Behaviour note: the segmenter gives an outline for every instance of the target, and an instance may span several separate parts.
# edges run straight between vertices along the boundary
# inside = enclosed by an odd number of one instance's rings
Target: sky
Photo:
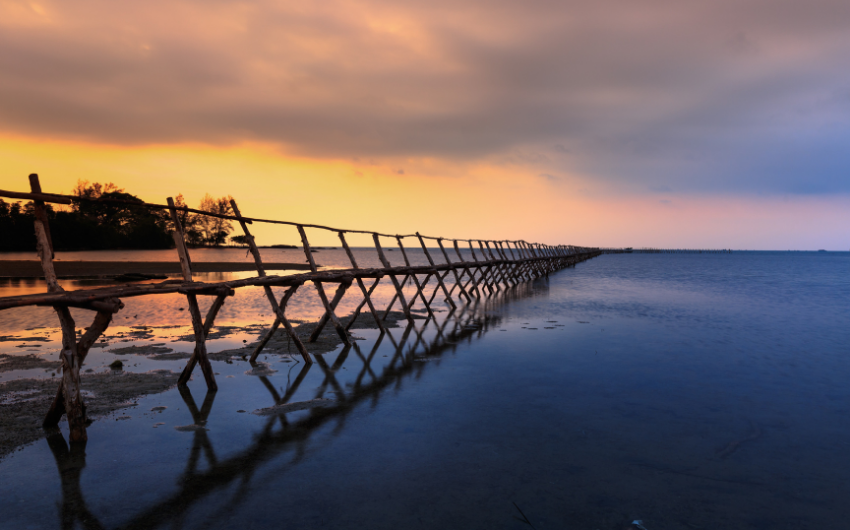
[[[25,191],[28,173],[39,173],[45,191],[69,193],[79,179],[113,183],[153,203],[182,192],[192,206],[205,194],[234,196],[245,215],[352,228],[466,238],[512,239],[591,246],[850,250],[850,1],[747,0],[450,1],[445,0],[281,2],[174,1],[118,2],[79,0],[68,2],[0,0],[0,188]],[[261,243],[297,243],[295,230],[260,225],[254,229]],[[334,236],[317,234],[314,244],[332,244]]]

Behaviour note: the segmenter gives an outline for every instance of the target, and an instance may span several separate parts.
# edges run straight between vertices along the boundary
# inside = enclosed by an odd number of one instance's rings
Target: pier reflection
[[[290,451],[292,455],[282,466],[276,464],[275,473],[283,472],[302,461],[308,452],[311,437],[320,427],[335,422],[331,433],[338,434],[343,429],[349,413],[362,402],[377,404],[386,389],[400,390],[408,377],[421,378],[441,357],[499,327],[504,317],[502,306],[514,300],[544,294],[548,291],[546,280],[519,285],[505,292],[472,303],[433,318],[422,319],[403,328],[389,329],[378,337],[366,353],[356,342],[336,353],[331,364],[324,358],[335,354],[315,355],[316,363],[295,365],[298,372],[281,393],[264,374],[256,378],[271,396],[271,406],[263,410],[268,419],[244,450],[223,459],[217,457],[205,425],[212,411],[216,392],[207,392],[199,409],[188,387],[178,389],[194,423],[177,429],[194,432],[184,473],[177,478],[178,492],[143,510],[115,528],[128,530],[162,528],[181,528],[188,512],[201,503],[213,501],[208,497],[235,484],[236,492],[227,499],[215,498],[213,510],[207,509],[210,517],[231,511],[244,500],[250,489],[252,477],[273,459]],[[85,442],[67,445],[61,433],[57,430],[47,438],[61,477],[62,489],[61,529],[75,528],[78,521],[86,530],[105,528],[89,510],[80,487],[80,477],[85,464]],[[323,378],[315,390],[313,401],[321,400],[321,406],[299,406],[312,401],[291,402],[310,370],[321,370]],[[392,358],[378,370],[371,365],[385,340],[392,344]],[[337,373],[345,365],[348,370],[356,367],[357,375],[346,386],[337,381]]]

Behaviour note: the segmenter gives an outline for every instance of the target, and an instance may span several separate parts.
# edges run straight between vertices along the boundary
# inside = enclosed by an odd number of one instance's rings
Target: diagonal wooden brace
[[[231,291],[227,290],[222,290],[216,297],[208,311],[203,326],[204,355],[206,354],[205,341],[214,325],[214,321],[219,311],[225,302],[226,298],[231,295]],[[183,370],[178,381],[178,386],[185,386],[188,382],[196,365],[199,361],[201,357],[201,345],[198,341],[196,335],[196,343],[194,351]],[[215,391],[212,387],[208,390]],[[206,372],[204,372],[205,377],[206,379]],[[209,379],[207,382],[209,387]],[[218,389],[216,384],[215,389]],[[207,364],[209,363],[207,358]]]
[[[282,324],[304,360],[307,364],[311,364],[312,360],[305,346],[295,332],[291,324],[285,316],[285,305],[298,288],[298,285],[294,285],[286,291],[281,300],[280,304],[277,303],[272,290],[270,286],[264,286],[264,291],[274,312],[277,317],[275,324],[259,347],[258,346],[252,354],[250,361],[255,362],[258,355],[267,342],[277,325]]]
[[[347,290],[350,287],[351,283],[350,281],[340,283],[330,304],[330,310],[325,312],[317,324],[316,327],[307,342],[315,342],[318,338],[325,325],[326,325],[330,317],[330,312],[334,311],[338,305]]]
[[[347,332],[336,315],[325,292],[322,282],[318,280],[312,280],[328,315],[343,343],[347,345],[351,345],[351,340]],[[297,229],[301,237],[303,249],[313,272],[317,272],[317,267],[315,263],[306,233],[302,225],[297,225]]]

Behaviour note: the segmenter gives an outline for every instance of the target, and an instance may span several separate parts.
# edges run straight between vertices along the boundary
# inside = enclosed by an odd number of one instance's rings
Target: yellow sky
[[[207,192],[215,196],[233,195],[245,215],[346,228],[464,238],[512,239],[581,245],[694,247],[693,240],[708,248],[727,248],[730,233],[735,233],[736,248],[781,248],[782,237],[764,238],[763,234],[778,232],[790,239],[809,238],[820,229],[842,225],[841,201],[771,199],[757,200],[736,198],[687,196],[661,200],[656,196],[618,196],[601,189],[590,189],[581,177],[555,181],[540,177],[533,168],[522,171],[502,159],[471,164],[430,159],[334,160],[289,156],[270,146],[251,144],[227,148],[183,144],[159,146],[128,147],[4,137],[0,142],[0,169],[3,189],[26,191],[28,173],[38,172],[45,192],[69,193],[78,180],[111,182],[149,202],[164,203],[166,198],[182,193],[191,207]],[[261,244],[299,243],[293,228],[257,224],[252,229]],[[313,245],[338,245],[335,234],[310,232]],[[353,236],[352,245],[369,243]]]
[[[46,190],[69,193],[79,179],[113,183],[150,202],[181,192],[194,207],[205,193],[235,196],[246,214],[351,228],[598,246],[777,248],[850,248],[849,101],[844,63],[850,51],[850,4],[844,0],[793,2],[721,0],[698,3],[671,0],[530,2],[419,0],[330,0],[312,3],[257,1],[246,3],[150,0],[143,2],[0,0],[0,189],[25,190],[27,173],[39,173]],[[256,234],[267,243],[292,243],[295,236],[263,227]]]

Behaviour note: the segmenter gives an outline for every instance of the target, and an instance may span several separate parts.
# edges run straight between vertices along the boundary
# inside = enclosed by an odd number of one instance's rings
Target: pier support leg
[[[82,365],[91,347],[107,328],[111,322],[113,314],[123,307],[121,301],[112,299],[113,311],[102,310],[98,312],[91,325],[77,343],[76,338],[75,323],[67,307],[59,306],[55,308],[62,324],[63,342],[63,348],[61,356],[63,375],[53,401],[43,421],[43,428],[55,428],[63,416],[69,409],[73,412],[68,415],[72,442],[82,441],[86,440],[85,424],[87,423],[86,408],[81,398],[79,369]],[[66,352],[73,352],[73,355],[67,355]],[[66,391],[70,387],[70,392]]]
[[[229,292],[222,292],[216,296],[216,298],[207,313],[203,326],[203,345],[196,335],[196,345],[192,355],[184,368],[178,381],[178,386],[185,386],[190,378],[194,368],[201,358],[201,346],[203,346],[203,352],[204,360],[208,366],[210,362],[206,357],[205,341],[210,332],[217,314],[230,294]],[[209,388],[209,378],[207,378],[208,389],[213,392],[217,387],[213,379],[214,388]],[[205,379],[207,372],[204,371]]]
[[[331,317],[331,313],[334,311],[344,295],[346,291],[351,284],[350,282],[343,282],[338,287],[332,300],[331,301],[329,310],[324,313],[307,342],[315,342],[318,338],[321,332]]]

